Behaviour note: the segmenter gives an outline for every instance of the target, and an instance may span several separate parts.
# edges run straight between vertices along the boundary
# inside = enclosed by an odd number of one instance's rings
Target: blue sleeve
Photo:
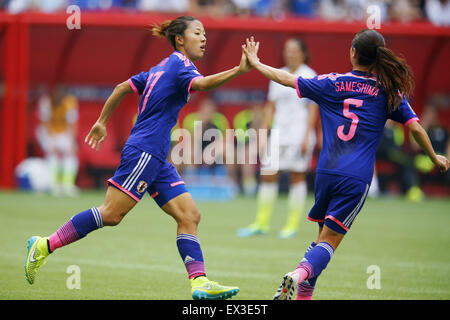
[[[197,70],[193,65],[187,66],[183,63],[181,68],[178,74],[178,87],[180,88],[180,92],[187,94],[191,92],[191,86],[194,79],[199,77],[203,77]]]
[[[320,101],[323,96],[324,88],[327,82],[327,78],[323,76],[317,76],[313,78],[304,78],[300,76],[296,81],[296,85],[297,93],[300,98],[308,98],[316,102]]]
[[[142,72],[138,74],[131,77],[128,81],[133,90],[138,94],[141,95],[145,89],[145,88],[149,73],[147,72]]]
[[[400,123],[404,125],[408,125],[410,122],[415,121],[419,121],[419,119],[416,114],[411,107],[409,103],[406,98],[403,98],[398,108],[394,111],[389,114],[388,113],[388,118],[392,120]]]

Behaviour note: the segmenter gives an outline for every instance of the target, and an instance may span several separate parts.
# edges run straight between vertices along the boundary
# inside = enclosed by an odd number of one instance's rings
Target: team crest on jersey
[[[137,190],[140,194],[141,193],[145,192],[145,190],[146,190],[148,186],[147,182],[146,182],[142,180],[138,183]]]

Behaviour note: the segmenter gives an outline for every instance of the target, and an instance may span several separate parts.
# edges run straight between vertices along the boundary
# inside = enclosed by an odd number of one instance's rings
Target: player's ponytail
[[[184,31],[187,29],[190,22],[197,20],[196,18],[189,16],[182,16],[172,20],[168,20],[164,21],[161,25],[155,24],[152,27],[152,33],[154,36],[166,38],[170,43],[176,51],[176,35],[184,36]]]
[[[385,41],[382,35],[378,31],[367,29],[358,33],[353,40],[352,45],[355,49],[358,55],[357,61],[359,65],[368,67],[368,72],[376,74],[377,80],[377,84],[381,84],[385,91],[387,96],[387,102],[389,111],[395,110],[399,105],[403,96],[407,98],[411,98],[414,88],[414,75],[410,67],[403,58],[399,57],[391,50],[385,47]]]
[[[152,34],[155,36],[165,38],[167,37],[167,30],[172,20],[165,20],[161,25],[155,24],[157,23],[153,24],[151,31],[152,29]]]

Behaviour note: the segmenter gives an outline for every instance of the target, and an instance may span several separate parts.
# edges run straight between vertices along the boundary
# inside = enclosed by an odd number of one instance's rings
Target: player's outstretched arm
[[[246,56],[242,50],[241,58],[239,66],[233,68],[223,72],[218,73],[204,77],[195,79],[192,84],[191,89],[198,91],[206,91],[214,89],[224,84],[238,76],[248,72],[253,68],[249,63]]]
[[[425,153],[427,154],[434,164],[438,167],[440,172],[446,172],[449,168],[449,160],[444,156],[440,155],[436,155],[429,138],[426,132],[418,122],[414,121],[408,125],[408,127],[416,141]]]
[[[256,69],[269,79],[278,83],[282,85],[294,88],[296,87],[295,82],[297,81],[297,77],[289,72],[271,67],[260,62],[257,55],[259,48],[259,42],[255,43],[253,35],[250,39],[246,39],[246,43],[247,44],[243,45],[243,50],[246,55],[250,65]]]
[[[93,149],[99,150],[101,144],[107,136],[106,125],[115,109],[120,103],[127,94],[134,92],[129,83],[126,81],[121,83],[116,86],[111,94],[106,101],[99,117],[95,124],[92,127],[85,139],[85,143],[87,143]]]

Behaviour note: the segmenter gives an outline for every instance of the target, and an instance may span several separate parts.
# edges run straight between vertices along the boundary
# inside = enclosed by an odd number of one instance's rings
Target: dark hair
[[[199,20],[191,16],[181,16],[173,20],[168,20],[164,21],[161,25],[155,24],[152,27],[152,34],[156,36],[166,38],[170,43],[175,50],[176,48],[176,43],[175,39],[176,35],[184,36],[184,32],[188,27],[190,22],[197,20]]]
[[[298,38],[291,38],[288,40],[294,40],[298,45],[303,54],[304,58],[304,59],[303,63],[308,64],[310,60],[310,56],[309,51],[306,44],[302,39]]]
[[[381,84],[387,95],[387,102],[389,111],[395,110],[399,105],[403,96],[407,98],[411,98],[414,88],[414,75],[410,67],[403,58],[399,57],[391,50],[385,47],[385,41],[382,35],[375,30],[369,29],[365,29],[356,34],[352,42],[352,47],[357,51],[357,61],[359,65],[368,67],[368,73],[376,73],[377,85]]]

